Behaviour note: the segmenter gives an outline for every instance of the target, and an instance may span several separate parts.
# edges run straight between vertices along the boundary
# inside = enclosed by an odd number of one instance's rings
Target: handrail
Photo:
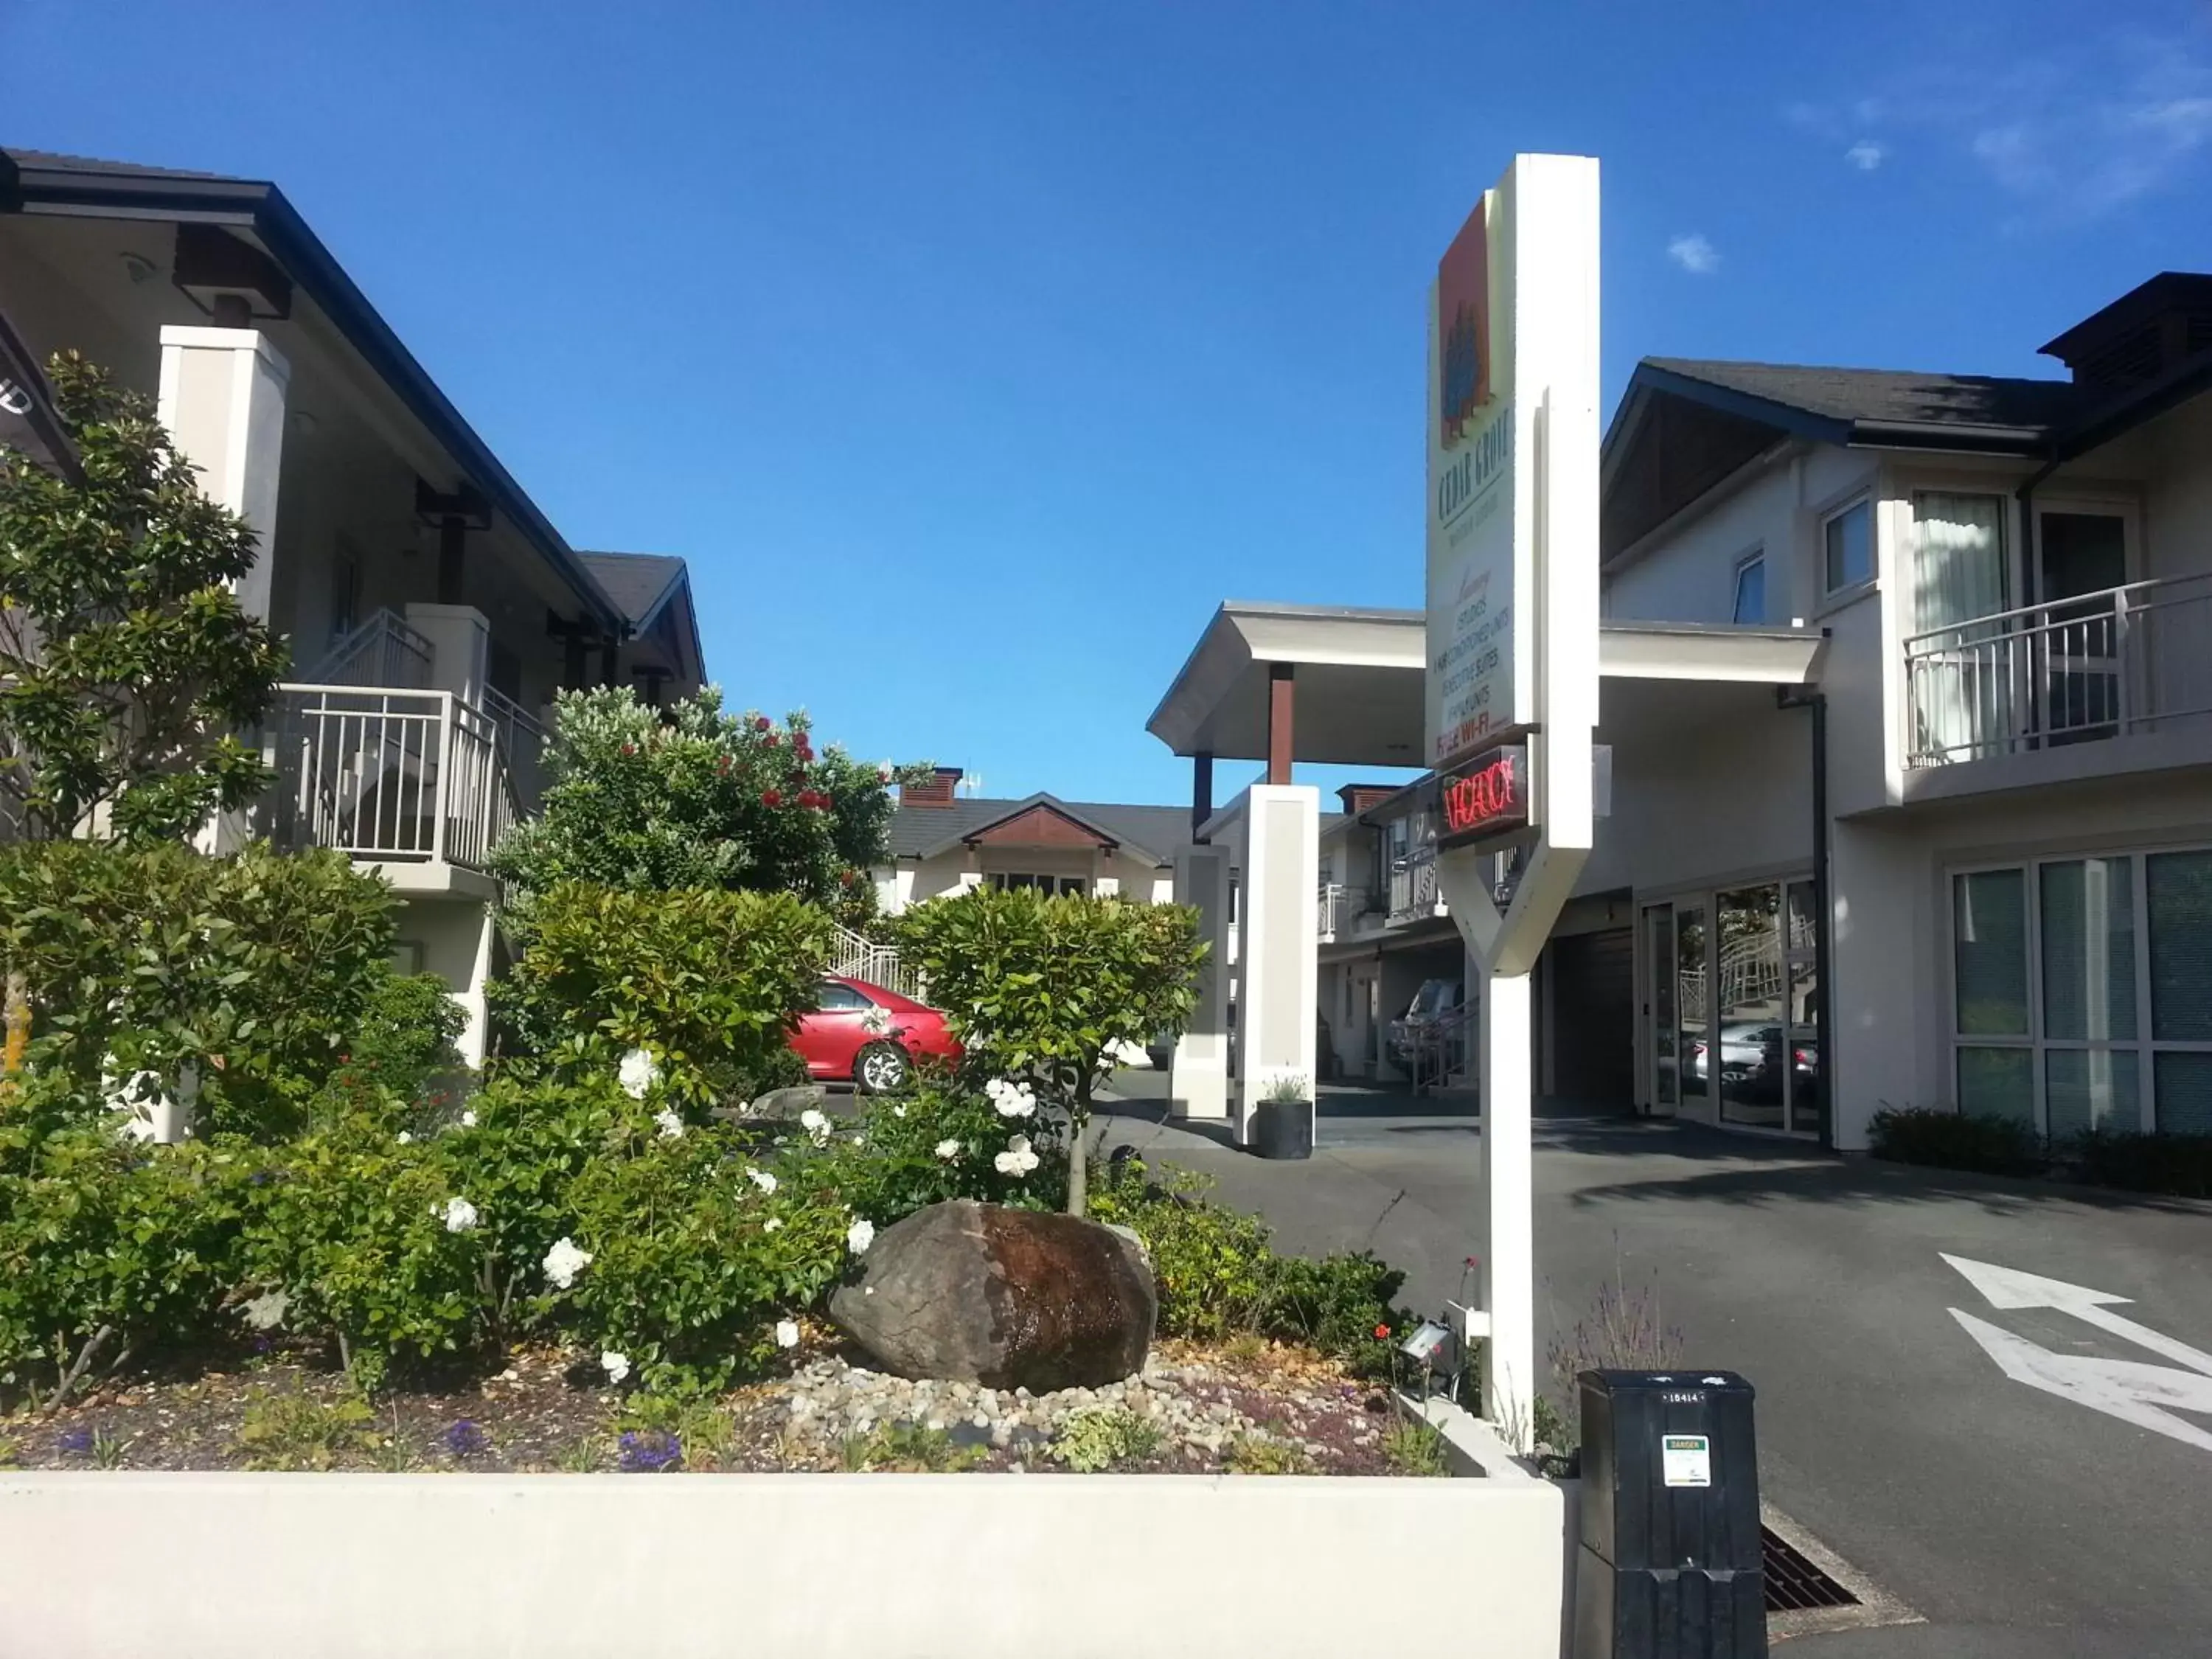
[[[302,678],[303,684],[386,685],[410,690],[426,690],[434,651],[430,640],[388,608],[380,608],[336,641]],[[357,673],[357,664],[374,653],[374,669],[364,678]]]
[[[1907,656],[1915,654],[1913,647],[1941,636],[1981,629],[1993,629],[1993,635],[2021,635],[2075,623],[2094,614],[2100,606],[2115,606],[2124,599],[2179,589],[2196,583],[2212,584],[2212,573],[2199,573],[2119,585],[2087,592],[2034,602],[2002,611],[1985,614],[1906,636],[1903,642]],[[2074,613],[2058,620],[2013,629],[1995,626],[2017,618],[2062,610]],[[2157,600],[2158,605],[2186,602],[2176,597]],[[2131,609],[2151,607],[2130,605]]]

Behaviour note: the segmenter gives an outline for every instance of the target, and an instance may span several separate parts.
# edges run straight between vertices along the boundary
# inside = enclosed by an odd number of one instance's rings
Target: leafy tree
[[[88,831],[141,843],[179,838],[203,824],[213,811],[246,806],[272,781],[258,751],[238,737],[267,710],[287,658],[268,627],[241,611],[230,585],[254,564],[256,536],[245,521],[204,495],[198,472],[173,445],[146,397],[120,387],[76,353],[63,353],[49,367],[58,410],[81,456],[85,481],[76,485],[0,448],[0,797],[27,839],[60,839]]]
[[[967,1064],[991,1077],[1026,1081],[1065,1118],[1068,1139],[1068,1212],[1079,1215],[1085,1210],[1085,1140],[1096,1088],[1112,1072],[1117,1049],[1181,1030],[1194,1003],[1194,977],[1205,954],[1196,911],[1184,906],[1140,904],[1113,896],[1068,896],[1046,898],[1033,890],[978,888],[911,908],[890,924],[905,962],[919,973],[967,1053]]]
[[[635,892],[699,888],[787,892],[820,905],[849,924],[865,921],[875,906],[869,867],[886,860],[891,776],[835,746],[817,751],[805,716],[795,713],[780,724],[762,714],[728,713],[714,687],[662,711],[643,706],[627,690],[604,688],[562,695],[545,758],[550,781],[539,814],[514,829],[494,853],[493,867],[516,889],[518,916],[526,933],[531,899],[567,881]]]

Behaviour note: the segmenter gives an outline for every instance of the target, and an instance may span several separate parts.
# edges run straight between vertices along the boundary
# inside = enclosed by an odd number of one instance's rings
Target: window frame
[[[2212,1054],[2212,1040],[2158,1039],[2154,1035],[2154,994],[2150,959],[2149,864],[2154,858],[2171,854],[2212,854],[2212,842],[2190,841],[2083,848],[1951,864],[1943,866],[1943,997],[1948,1011],[1948,1085],[1953,1109],[1964,1114],[1959,1100],[1959,1053],[1963,1048],[2026,1049],[2031,1054],[2032,1127],[2039,1135],[2049,1136],[2047,1055],[2051,1051],[2133,1053],[2136,1057],[2137,1123],[2112,1127],[2147,1133],[2157,1130],[2156,1055],[2162,1051]],[[2045,1001],[2043,866],[2121,857],[2130,860],[2136,1035],[2131,1039],[2067,1038],[2047,1036]],[[1966,1034],[1959,1030],[1955,884],[1964,875],[2020,871],[2024,884],[2028,1030],[2023,1034]]]
[[[1731,624],[1738,626],[1762,626],[1767,622],[1765,550],[1762,544],[1740,556],[1734,563],[1731,600]],[[1741,615],[1744,578],[1755,568],[1759,571],[1759,616],[1748,620]]]
[[[1879,529],[1875,493],[1871,487],[1864,488],[1820,513],[1818,556],[1821,565],[1823,594],[1829,602],[1872,586],[1880,571]],[[1831,579],[1829,532],[1832,526],[1854,512],[1865,510],[1867,531],[1867,568],[1863,574],[1837,583]]]

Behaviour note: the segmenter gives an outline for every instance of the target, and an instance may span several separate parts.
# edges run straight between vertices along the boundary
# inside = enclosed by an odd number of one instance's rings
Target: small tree
[[[1095,1090],[1113,1070],[1120,1048],[1179,1032],[1194,1006],[1195,975],[1205,955],[1197,913],[1188,907],[1141,904],[1113,897],[1067,896],[1046,899],[1033,890],[981,888],[911,908],[891,924],[906,963],[920,973],[976,1071],[1026,1081],[1066,1118],[1069,1161],[1068,1212],[1079,1215],[1085,1210],[1085,1140]]]
[[[780,724],[760,714],[729,714],[713,687],[664,711],[645,707],[625,690],[605,688],[562,696],[545,759],[551,780],[538,815],[514,828],[495,851],[493,867],[515,888],[525,927],[531,897],[569,880],[629,892],[708,889],[786,892],[820,905],[849,924],[865,921],[875,906],[869,868],[887,860],[891,776],[836,747],[817,751],[805,716],[794,714]]]
[[[240,609],[230,585],[252,568],[257,538],[245,521],[204,495],[196,469],[175,449],[144,396],[115,386],[104,372],[71,352],[50,364],[57,407],[82,459],[84,483],[72,483],[0,448],[0,793],[26,839],[55,839],[91,832],[142,843],[180,838],[218,811],[242,808],[267,787],[271,776],[258,751],[239,738],[268,708],[287,659],[274,635]]]

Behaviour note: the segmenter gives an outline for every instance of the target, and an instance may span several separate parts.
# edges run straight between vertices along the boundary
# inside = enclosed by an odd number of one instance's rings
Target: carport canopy
[[[1219,606],[1151,718],[1146,730],[1207,771],[1213,758],[1266,762],[1271,782],[1287,782],[1291,763],[1414,769],[1423,765],[1425,617],[1419,610],[1311,607],[1232,600]],[[1703,702],[1693,685],[1809,685],[1817,682],[1825,639],[1817,629],[1674,623],[1608,621],[1601,623],[1600,664],[1608,694],[1616,682],[1635,681],[1639,713],[1663,716],[1665,705],[1679,694],[1686,705]],[[1607,694],[1602,720],[1626,701]]]

